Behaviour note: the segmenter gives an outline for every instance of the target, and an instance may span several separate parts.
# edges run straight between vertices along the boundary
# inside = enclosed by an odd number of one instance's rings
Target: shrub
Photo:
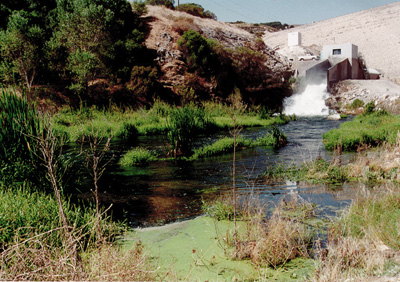
[[[375,104],[372,100],[371,102],[367,103],[365,107],[364,115],[368,115],[373,113],[375,110]]]
[[[208,18],[216,20],[217,18],[215,14],[207,10],[204,10],[204,9],[201,5],[193,3],[188,3],[184,4],[180,4],[177,8],[178,12],[179,11],[185,12],[194,16],[200,17],[203,18]]]
[[[138,135],[138,131],[135,125],[131,123],[124,122],[122,126],[118,132],[117,131],[116,137],[120,138],[121,139],[125,142],[131,143],[136,140],[136,139]]]
[[[146,3],[150,5],[163,6],[164,6],[170,9],[174,9],[174,0],[146,0]]]
[[[210,67],[216,64],[217,59],[211,47],[211,43],[197,32],[192,30],[189,30],[183,34],[181,38],[177,42],[179,48],[182,52],[190,69],[205,72],[210,70]]]
[[[157,157],[155,153],[143,148],[136,148],[131,150],[124,154],[122,158],[120,159],[119,164],[124,167],[130,167],[136,165],[142,166],[147,164],[157,159]]]
[[[363,103],[365,102],[359,99],[355,99],[350,106],[351,109],[354,110],[364,106],[365,103]]]
[[[148,99],[156,95],[159,86],[158,81],[159,76],[156,68],[139,66],[134,66],[131,72],[131,76],[130,80],[126,84],[126,88],[133,94],[132,97],[124,97],[130,99],[127,101],[120,101],[126,104],[127,102],[131,102],[131,103],[139,98],[143,97]]]
[[[183,16],[175,17],[172,16],[170,17],[173,21],[172,29],[178,33],[178,34],[182,35],[186,32],[190,30],[197,31],[195,32],[200,32],[200,30],[199,26],[194,23],[194,19],[191,17],[185,17]]]

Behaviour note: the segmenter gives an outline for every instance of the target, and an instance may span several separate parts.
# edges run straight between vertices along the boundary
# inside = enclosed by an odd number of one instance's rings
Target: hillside
[[[161,82],[165,87],[169,87],[175,92],[176,88],[185,83],[191,75],[182,53],[178,47],[177,42],[184,32],[188,30],[194,30],[206,38],[215,40],[233,53],[242,47],[255,51],[266,56],[261,66],[258,62],[249,62],[251,68],[266,69],[266,74],[261,85],[257,84],[249,84],[245,86],[248,96],[267,95],[271,92],[277,93],[280,89],[287,89],[288,85],[287,82],[292,74],[292,70],[286,59],[277,54],[254,35],[247,31],[232,24],[225,23],[210,19],[206,19],[193,16],[183,12],[175,11],[159,6],[147,6],[149,12],[143,17],[148,26],[148,33],[145,42],[146,47],[156,53],[156,60],[162,73]],[[197,79],[202,83],[201,87],[210,93],[215,92],[212,79]],[[195,77],[199,77],[197,73]],[[231,80],[235,79],[231,76]]]
[[[368,67],[377,69],[382,73],[384,78],[400,84],[400,26],[399,22],[400,8],[400,2],[391,4],[359,12],[346,15],[307,25],[296,27],[288,30],[271,33],[267,31],[263,37],[264,42],[269,46],[275,50],[283,49],[287,44],[287,33],[297,31],[302,34],[302,45],[316,51],[321,50],[323,45],[347,43],[351,43],[357,45],[360,53],[365,59]]]

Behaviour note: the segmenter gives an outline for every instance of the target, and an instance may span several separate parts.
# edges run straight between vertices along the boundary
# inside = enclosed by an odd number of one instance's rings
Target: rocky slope
[[[391,4],[335,18],[274,33],[266,32],[263,37],[266,44],[275,49],[283,49],[287,44],[287,33],[297,31],[302,34],[302,46],[316,50],[321,50],[323,45],[339,44],[344,43],[351,43],[359,46],[359,51],[366,61],[368,67],[377,69],[382,73],[384,78],[388,79],[394,82],[400,83],[400,26],[399,22],[400,10],[400,2]]]
[[[259,46],[257,42],[257,37],[247,31],[230,24],[208,19],[196,17],[183,12],[173,11],[160,6],[148,6],[148,13],[144,16],[149,28],[148,35],[145,43],[147,48],[154,50],[157,54],[156,60],[160,67],[162,74],[161,82],[166,86],[172,89],[177,86],[182,85],[187,79],[187,67],[181,53],[178,49],[177,42],[183,32],[190,29],[197,31],[206,38],[216,40],[220,43],[229,48],[234,48],[244,46],[261,52],[267,56],[266,64],[274,81],[270,83],[272,88],[278,88],[283,87],[285,81],[289,79],[292,73],[291,67],[287,60],[265,45]],[[203,86],[211,88],[210,83],[204,82]]]

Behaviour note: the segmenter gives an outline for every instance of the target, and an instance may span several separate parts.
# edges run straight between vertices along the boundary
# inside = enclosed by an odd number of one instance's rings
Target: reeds
[[[30,105],[24,95],[17,95],[15,91],[13,92],[7,89],[2,89],[0,95],[0,163],[2,167],[0,174],[0,178],[9,182],[18,181],[22,181],[29,177],[32,173],[32,168],[38,165],[35,156],[37,149],[34,143],[29,136],[36,136],[40,131],[40,123],[37,112],[32,105]]]

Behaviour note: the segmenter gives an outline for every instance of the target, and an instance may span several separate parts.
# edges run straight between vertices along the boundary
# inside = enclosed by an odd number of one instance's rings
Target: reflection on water
[[[194,162],[170,161],[156,162],[144,167],[120,168],[117,163],[119,158],[128,148],[116,147],[114,162],[107,169],[100,182],[101,200],[106,205],[113,203],[113,212],[115,217],[128,220],[131,226],[162,224],[190,218],[201,214],[202,198],[211,196],[228,189],[232,181],[232,155],[220,156]],[[267,184],[259,177],[267,170],[268,166],[276,163],[297,164],[314,159],[319,156],[328,159],[332,157],[331,153],[324,150],[321,138],[322,133],[339,126],[340,121],[328,121],[323,118],[303,118],[297,121],[280,127],[288,137],[289,144],[285,147],[277,150],[265,147],[254,148],[241,151],[237,153],[237,185],[239,193],[249,194],[254,193],[260,197],[261,201],[277,203],[283,195],[290,193],[296,193],[306,200],[319,205],[324,212],[329,215],[342,206],[347,205],[355,193],[355,188],[351,186],[336,187],[335,191],[324,185],[310,185],[306,183],[287,182]],[[163,150],[164,146],[162,138],[152,137],[141,137],[135,146],[145,146],[150,149]],[[242,130],[242,135],[252,139],[265,135],[268,129],[264,128]],[[79,196],[87,199],[92,194],[88,191]],[[213,142],[212,137],[199,141],[199,143]]]

